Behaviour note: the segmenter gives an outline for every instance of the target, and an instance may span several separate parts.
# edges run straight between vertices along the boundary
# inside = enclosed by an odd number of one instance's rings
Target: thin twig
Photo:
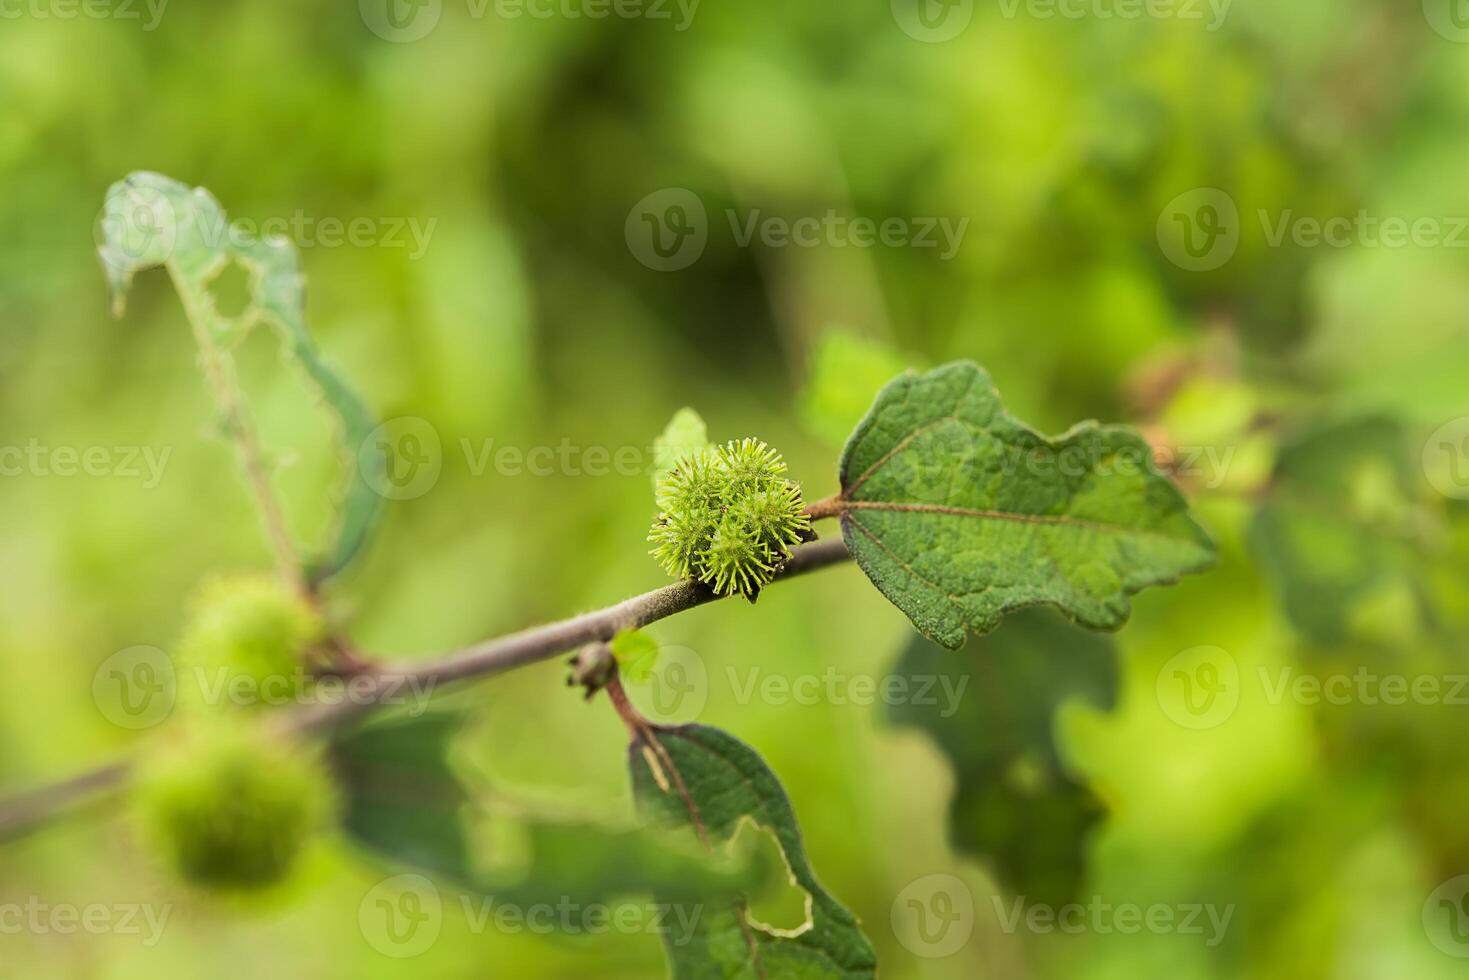
[[[708,587],[686,579],[643,594],[604,609],[475,644],[428,661],[386,665],[354,677],[354,698],[294,710],[281,721],[280,730],[287,734],[324,733],[368,711],[407,689],[435,692],[444,684],[491,676],[547,659],[589,642],[610,640],[621,629],[640,627],[718,599]],[[0,799],[0,841],[18,836],[57,814],[96,801],[125,788],[131,765],[123,761],[38,789]],[[842,538],[834,537],[799,546],[776,580],[782,580],[840,563],[850,557]]]

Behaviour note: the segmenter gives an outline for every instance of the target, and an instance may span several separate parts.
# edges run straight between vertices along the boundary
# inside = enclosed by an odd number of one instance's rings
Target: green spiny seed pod
[[[811,529],[810,519],[803,512],[803,503],[799,489],[790,481],[782,481],[779,485],[753,492],[732,505],[731,512],[742,524],[755,532],[759,541],[773,554],[781,554],[805,538]]]
[[[726,475],[726,492],[732,496],[730,502],[752,492],[769,489],[789,481],[784,480],[786,465],[780,454],[760,440],[745,438],[737,442],[731,441],[717,450],[716,464]]]
[[[180,691],[186,702],[205,689],[223,691],[240,679],[248,681],[254,695],[269,687],[275,690],[304,675],[306,653],[325,635],[321,615],[306,600],[278,580],[264,575],[237,575],[211,579],[202,586],[192,603],[192,616],[179,645]],[[265,703],[264,697],[253,697],[250,703]]]
[[[649,535],[655,557],[674,578],[695,577],[722,595],[741,593],[753,599],[788,559],[791,547],[810,536],[810,522],[805,513],[800,486],[785,478],[786,464],[779,454],[761,441],[748,438],[713,449],[698,451],[680,460],[658,484],[656,497],[662,510]]]
[[[315,750],[236,723],[216,720],[213,724],[192,726],[182,738],[142,762],[133,802],[144,831],[183,879],[204,887],[241,891],[262,889],[286,878],[312,834],[326,825],[334,806],[330,776]]]
[[[670,574],[678,578],[693,577],[701,555],[708,549],[717,526],[717,509],[711,507],[700,509],[686,509],[663,514],[650,532],[649,541],[656,545],[652,553]]]
[[[775,570],[775,558],[760,540],[754,530],[743,523],[733,514],[729,514],[718,526],[707,549],[699,556],[697,569],[699,578],[711,586],[717,594],[728,595],[737,593],[752,594],[769,581]]]
[[[719,457],[711,450],[698,450],[678,460],[672,469],[657,484],[655,497],[660,509],[672,513],[683,513],[707,509],[718,504],[729,483],[719,464]]]

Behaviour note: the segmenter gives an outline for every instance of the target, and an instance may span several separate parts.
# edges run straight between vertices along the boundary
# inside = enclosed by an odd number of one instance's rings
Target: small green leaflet
[[[122,316],[134,274],[159,265],[167,269],[193,328],[210,385],[222,408],[244,402],[234,377],[231,351],[259,324],[275,325],[289,353],[338,419],[345,463],[350,472],[334,542],[309,573],[314,580],[326,579],[349,563],[368,537],[381,510],[382,460],[374,454],[358,452],[377,424],[360,399],[319,355],[303,319],[305,282],[294,247],[280,238],[256,239],[230,224],[219,203],[204,188],[193,188],[156,173],[136,172],[108,188],[101,223],[98,251],[110,286],[114,315]],[[252,294],[249,306],[238,315],[226,316],[216,307],[211,285],[233,262],[249,274]]]
[[[967,632],[988,633],[1009,611],[1044,603],[1054,604],[1083,627],[1114,630],[1127,619],[1130,594],[1209,568],[1217,558],[1213,543],[1189,515],[1186,501],[1166,476],[1156,470],[1149,445],[1131,429],[1085,422],[1050,440],[1007,414],[986,373],[972,362],[955,362],[922,375],[910,372],[890,381],[848,441],[840,463],[841,494],[828,504],[840,516],[845,539],[856,561],[883,594],[906,613],[923,634],[952,650],[963,644]]]
[[[673,469],[678,460],[697,451],[710,447],[706,424],[700,415],[691,407],[684,407],[676,412],[662,433],[654,442],[654,468],[652,479],[655,491],[659,481]]]
[[[655,639],[641,630],[627,629],[618,632],[608,644],[617,662],[620,674],[632,683],[646,683],[652,676],[659,658],[660,647]]]
[[[775,836],[795,884],[809,895],[807,923],[793,931],[775,931],[761,925],[748,914],[744,897],[711,896],[694,932],[678,941],[664,937],[673,980],[777,980],[781,978],[876,978],[876,955],[852,914],[821,887],[808,861],[793,809],[779,781],[755,751],[726,733],[704,725],[665,728],[649,726],[649,737],[636,737],[628,749],[634,796],[640,813],[653,825],[671,828],[696,827],[714,848],[729,843],[747,820]]]

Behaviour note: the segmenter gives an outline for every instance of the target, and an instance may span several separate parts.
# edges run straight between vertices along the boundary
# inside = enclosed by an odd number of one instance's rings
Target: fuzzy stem
[[[806,508],[804,513],[813,521],[840,516],[847,508],[847,501],[840,493],[812,503]]]

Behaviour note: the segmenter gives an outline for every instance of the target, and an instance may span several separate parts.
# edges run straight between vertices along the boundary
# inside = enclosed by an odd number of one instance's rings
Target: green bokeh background
[[[1107,809],[1085,846],[1084,902],[1234,905],[1223,942],[1169,932],[1007,933],[998,907],[1010,901],[985,859],[949,847],[954,771],[932,740],[853,703],[740,703],[731,676],[886,675],[912,629],[850,566],[674,618],[650,632],[694,653],[709,677],[700,719],[757,747],[788,786],[821,880],[864,921],[887,977],[1451,977],[1465,968],[1422,924],[1429,893],[1469,869],[1469,778],[1462,755],[1469,705],[1271,700],[1257,672],[1454,677],[1469,673],[1469,538],[1457,484],[1423,460],[1429,434],[1469,411],[1469,187],[1469,29],[1455,34],[1451,1],[1235,0],[1223,20],[1125,16],[1102,0],[1070,18],[1039,4],[960,3],[968,26],[940,44],[904,32],[905,4],[714,3],[670,19],[506,16],[510,8],[448,0],[427,36],[404,44],[377,36],[351,0],[168,3],[152,30],[147,7],[112,4],[115,17],[59,17],[63,2],[0,7],[0,441],[10,447],[142,447],[167,457],[162,479],[11,472],[0,478],[0,782],[19,788],[137,749],[150,737],[112,725],[92,700],[93,672],[115,651],[141,644],[170,649],[182,629],[186,597],[209,572],[270,567],[258,519],[214,422],[183,312],[162,272],[140,277],[124,319],[112,319],[92,235],[106,185],[141,168],[211,189],[235,219],[433,223],[426,248],[300,242],[315,337],[382,418],[421,418],[441,439],[443,472],[429,493],[391,505],[373,548],[328,591],[333,613],[365,651],[416,657],[614,601],[660,584],[643,538],[653,511],[647,475],[509,474],[476,465],[486,447],[646,447],[680,405],[697,406],[716,440],[758,434],[782,450],[811,497],[833,492],[840,431],[871,398],[886,363],[982,362],[1017,416],[1051,432],[1085,418],[1137,422],[1166,442],[1233,452],[1228,479],[1187,485],[1224,556],[1216,572],[1140,596],[1123,632],[1116,708],[1069,705],[1054,719],[1063,760]],[[439,941],[413,961],[383,957],[359,930],[359,904],[392,869],[333,839],[316,848],[298,880],[266,903],[202,898],[171,881],[112,806],[0,849],[0,902],[171,906],[156,946],[129,935],[0,930],[0,977],[654,977],[664,968],[654,936],[558,937],[475,929],[452,904]],[[512,860],[532,813],[631,821],[621,725],[604,703],[582,704],[552,661],[454,696],[475,718],[455,749],[474,789],[485,860]],[[1401,476],[1305,467],[1302,487],[1345,498],[1355,524],[1293,539],[1318,582],[1251,537],[1272,462],[1314,425],[1372,414],[1402,431]],[[295,533],[315,541],[329,522],[339,462],[324,418],[262,331],[239,357]],[[967,220],[960,248],[740,245],[725,215]],[[639,263],[626,228],[637,203],[663,188],[688,188],[708,210],[708,246],[689,268],[663,273]],[[1227,650],[1244,678],[1233,715],[1207,730],[1178,725],[1157,685],[1172,657],[1201,645]],[[954,874],[973,896],[972,937],[953,955],[930,959],[899,940],[892,910],[912,881]],[[1172,262],[1171,203],[1207,187],[1224,191],[1240,213],[1238,249],[1218,268],[1197,273]],[[1271,243],[1274,221],[1359,215],[1433,220],[1458,245]],[[802,394],[836,336],[861,339],[876,364],[819,399]],[[1365,586],[1327,589],[1376,534],[1394,541],[1390,560],[1373,551]],[[1291,615],[1283,578],[1306,574],[1305,596],[1347,596],[1342,606]]]

